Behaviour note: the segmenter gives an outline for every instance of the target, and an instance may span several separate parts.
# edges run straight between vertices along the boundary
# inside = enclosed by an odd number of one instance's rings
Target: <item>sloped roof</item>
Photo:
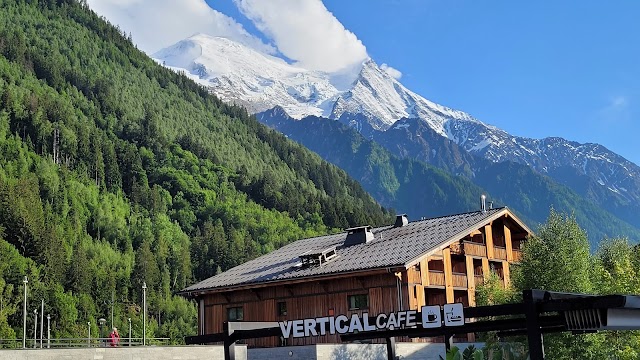
[[[406,266],[430,251],[453,240],[460,239],[472,231],[503,215],[509,211],[505,208],[497,208],[483,212],[479,211],[433,218],[412,222],[402,227],[386,226],[372,229],[374,240],[370,242],[344,247],[346,233],[304,239],[296,241],[270,253],[235,267],[184,289],[180,293],[186,293],[278,281],[373,269]],[[313,251],[320,252],[331,247],[336,247],[337,256],[324,264],[304,268],[295,265],[300,263],[299,256],[306,252]]]

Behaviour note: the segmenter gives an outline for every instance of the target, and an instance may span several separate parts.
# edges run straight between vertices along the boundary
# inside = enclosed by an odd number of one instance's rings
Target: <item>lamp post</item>
[[[107,321],[103,318],[99,318],[101,319],[98,319],[98,323],[100,327],[100,332],[98,338],[99,338],[99,342],[101,343],[103,342],[102,338],[104,334],[103,329],[103,327],[106,322]]]
[[[43,332],[44,314],[44,299],[42,299],[41,303],[41,307],[40,330],[40,348],[43,348]]]
[[[38,320],[37,313],[37,309],[34,309],[34,329],[33,333],[34,339],[34,343],[33,348],[36,348],[37,344],[37,328]]]
[[[146,282],[143,282],[142,288],[143,290],[143,346],[146,346],[146,316],[147,312],[146,301],[146,288],[147,290]]]
[[[27,325],[27,286],[28,280],[26,275],[23,280],[24,288],[24,299],[23,320],[23,348],[26,348],[26,335],[27,329],[26,331]]]
[[[131,345],[131,339],[132,331],[131,318],[128,318],[129,330],[129,339],[128,341],[130,347]]]
[[[47,348],[50,348],[50,314],[48,314],[47,317]]]

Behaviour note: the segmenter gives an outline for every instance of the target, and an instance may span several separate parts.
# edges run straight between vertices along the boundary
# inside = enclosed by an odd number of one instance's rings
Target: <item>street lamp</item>
[[[131,335],[132,331],[131,318],[128,318],[129,330],[129,346],[131,346]]]
[[[147,290],[146,282],[143,282],[142,288],[143,290],[143,346],[146,346],[146,316],[147,312],[146,301],[146,288]]]
[[[48,314],[47,317],[47,348],[50,348],[50,314]]]
[[[43,348],[43,332],[44,314],[44,300],[43,298],[41,303],[41,307],[40,330],[40,348]]]
[[[23,348],[26,348],[26,342],[27,312],[27,285],[28,281],[27,276],[24,276],[23,282],[24,286],[24,299],[23,320]]]
[[[104,334],[103,329],[103,327],[106,322],[107,321],[103,318],[99,318],[101,319],[98,319],[98,323],[100,327],[100,332],[98,338],[99,338],[99,342],[101,343],[104,341],[100,338],[102,338]]]
[[[33,331],[34,337],[34,343],[33,347],[36,348],[37,344],[37,326],[38,322],[37,313],[37,309],[38,308],[34,309],[34,333]]]

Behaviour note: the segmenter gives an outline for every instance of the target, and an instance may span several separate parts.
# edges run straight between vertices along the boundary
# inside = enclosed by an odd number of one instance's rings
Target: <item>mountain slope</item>
[[[436,216],[444,213],[477,208],[479,194],[486,192],[497,206],[507,205],[513,208],[532,225],[544,222],[550,208],[574,214],[580,223],[587,231],[593,247],[604,237],[627,236],[636,241],[640,240],[640,230],[622,221],[598,206],[585,200],[568,188],[557,183],[547,176],[541,175],[524,165],[511,162],[494,163],[483,159],[473,159],[473,183],[463,177],[453,177],[420,161],[396,158],[393,154],[398,148],[383,149],[375,142],[364,138],[354,130],[344,125],[326,118],[309,117],[298,120],[291,118],[279,107],[256,115],[259,120],[313,150],[329,161],[343,168],[352,176],[358,179],[369,192],[384,205],[393,207],[414,217],[424,216]],[[419,138],[427,145],[431,142],[431,138],[439,139],[423,122],[417,119],[403,119],[386,132],[393,133],[393,129],[405,130]],[[449,143],[446,157],[458,154],[464,159],[472,156],[457,148],[456,144],[445,139]],[[440,147],[446,144],[435,144]]]
[[[442,138],[437,140],[431,135],[437,144],[448,144],[449,140],[471,155],[496,163],[508,161],[530,166],[537,173],[546,175],[567,186],[586,199],[599,204],[622,219],[640,228],[640,218],[636,215],[640,209],[640,167],[597,144],[580,144],[559,138],[532,139],[510,135],[502,130],[484,123],[465,113],[436,104],[409,90],[381,69],[370,59],[364,62],[354,82],[346,90],[332,85],[331,75],[318,73],[303,80],[309,81],[305,88],[321,88],[310,97],[273,96],[268,104],[261,98],[256,98],[255,94],[273,93],[275,88],[291,87],[289,74],[279,75],[277,69],[284,67],[295,73],[302,71],[275,60],[267,62],[264,55],[255,52],[239,61],[222,50],[194,57],[185,55],[180,62],[171,62],[197,77],[203,72],[192,68],[207,68],[207,75],[198,80],[230,101],[246,104],[255,112],[273,105],[281,106],[295,118],[299,119],[306,115],[323,116],[338,120],[355,128],[367,137],[385,137],[395,122],[403,118],[416,118],[424,122],[431,131]],[[444,154],[452,148],[448,145],[443,147],[432,144],[425,146],[425,142],[414,137],[407,143],[396,142],[404,156],[419,159],[466,176],[474,178],[468,169],[473,167],[473,160],[464,160],[467,156],[453,153],[454,163],[448,164]],[[238,62],[233,78],[226,75],[214,76],[218,63],[228,60],[232,69]],[[248,95],[243,89],[246,83],[252,84],[253,93]],[[200,42],[221,42],[217,40],[199,38]],[[164,52],[158,52],[157,56],[163,61]],[[225,87],[218,86],[217,81],[225,81]],[[220,67],[227,73],[229,65]],[[277,62],[278,66],[271,66],[271,62]],[[171,52],[179,51],[173,46]],[[437,155],[426,155],[432,151]],[[377,136],[382,131],[385,135]]]

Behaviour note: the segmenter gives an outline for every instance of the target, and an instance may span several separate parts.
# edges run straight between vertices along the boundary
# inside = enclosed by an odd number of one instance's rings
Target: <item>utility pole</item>
[[[91,341],[91,324],[90,322],[86,323],[88,324],[88,347],[90,347]]]
[[[40,348],[43,348],[43,336],[44,310],[44,299],[42,299],[41,304],[41,310],[40,329]]]
[[[26,331],[27,325],[27,286],[28,280],[26,275],[23,280],[24,288],[24,299],[23,320],[23,349],[26,348],[26,335],[27,329]]]
[[[129,346],[131,346],[131,339],[132,331],[131,318],[128,318],[129,328]]]
[[[34,332],[33,330],[34,341],[33,348],[35,349],[37,346],[37,328],[38,320],[37,313],[37,309],[38,308],[34,309]]]
[[[146,288],[147,290],[146,282],[143,282],[143,287],[142,285],[143,293],[143,346],[146,346],[146,317],[147,313],[146,298]]]

